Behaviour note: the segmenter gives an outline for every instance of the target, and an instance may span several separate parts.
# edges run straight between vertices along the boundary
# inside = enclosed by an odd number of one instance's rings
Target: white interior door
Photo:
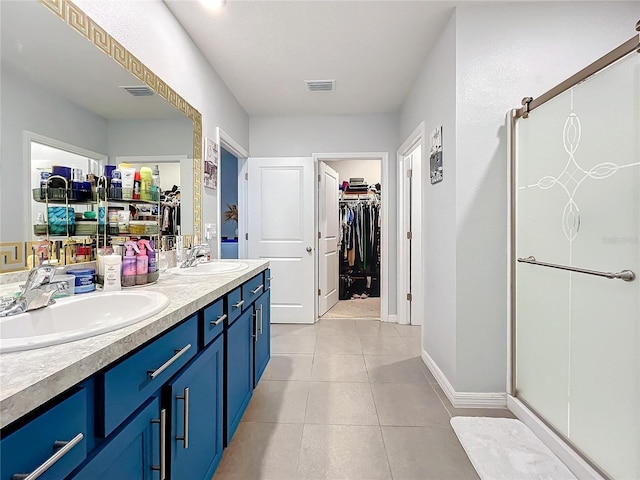
[[[273,280],[271,284],[271,323],[314,323],[314,308],[315,281],[314,266],[314,166],[312,158],[288,157],[284,158],[248,158],[248,258],[262,258],[270,261]]]
[[[410,224],[411,238],[409,247],[410,249],[410,290],[412,297],[410,304],[410,325],[422,325],[423,321],[423,308],[422,271],[423,263],[422,252],[421,189],[422,167],[422,146],[419,142],[410,155],[411,156],[410,197],[411,212],[410,216],[411,220]]]
[[[324,162],[319,162],[319,188],[318,192],[319,218],[319,248],[319,268],[318,293],[319,297],[318,316],[322,316],[338,302],[338,285],[339,277],[338,273],[339,263],[338,253],[339,235],[339,228],[338,211],[339,207],[338,190],[338,173],[332,169]]]

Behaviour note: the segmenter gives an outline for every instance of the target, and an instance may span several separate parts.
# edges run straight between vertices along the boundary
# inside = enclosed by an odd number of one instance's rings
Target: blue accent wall
[[[228,209],[228,205],[238,205],[238,159],[222,147],[220,164],[221,168],[221,234],[222,240],[226,237],[231,239],[235,238],[235,232],[237,228],[237,223],[233,221],[224,221],[224,212]]]

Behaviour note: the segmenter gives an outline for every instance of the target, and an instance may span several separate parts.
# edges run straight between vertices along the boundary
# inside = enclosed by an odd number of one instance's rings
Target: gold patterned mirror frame
[[[194,184],[193,195],[193,235],[202,238],[201,232],[202,222],[202,202],[201,198],[202,178],[202,114],[192,106],[153,72],[78,7],[69,0],[38,0],[46,7],[77,32],[83,36],[101,51],[110,57],[122,67],[133,75],[193,121],[193,180]]]

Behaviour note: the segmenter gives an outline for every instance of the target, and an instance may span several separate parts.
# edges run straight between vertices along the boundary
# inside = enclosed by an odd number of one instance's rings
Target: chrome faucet
[[[199,263],[210,260],[211,256],[211,247],[207,244],[203,244],[192,247],[188,254],[187,258],[181,263],[180,268],[187,268],[196,266]]]
[[[28,277],[21,295],[0,310],[0,317],[10,316],[45,307],[56,302],[51,297],[55,292],[69,289],[68,281],[52,281],[56,271],[56,267],[52,265],[40,265],[32,269],[29,273]]]

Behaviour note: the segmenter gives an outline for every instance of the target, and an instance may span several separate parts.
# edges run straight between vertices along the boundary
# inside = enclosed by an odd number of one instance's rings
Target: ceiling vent
[[[335,88],[335,80],[306,80],[305,82],[307,86],[308,91],[312,92],[327,91],[333,91]]]
[[[123,89],[132,95],[137,97],[148,96],[153,96],[155,91],[146,86],[122,86]]]

